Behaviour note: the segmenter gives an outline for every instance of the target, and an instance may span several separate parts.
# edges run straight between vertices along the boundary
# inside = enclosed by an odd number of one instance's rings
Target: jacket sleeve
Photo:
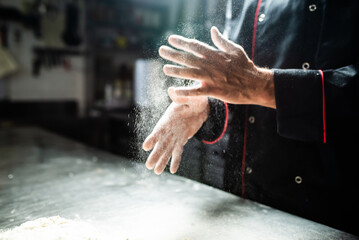
[[[198,139],[207,144],[213,144],[217,142],[221,139],[223,135],[226,130],[228,119],[228,108],[227,104],[217,99],[209,98],[210,110],[209,116],[195,136]]]
[[[280,135],[284,137],[297,140],[326,142],[326,139],[336,134],[343,125],[349,126],[358,122],[359,108],[359,86],[358,82],[359,72],[359,63],[336,69],[322,70],[316,70],[274,69],[275,98],[277,109],[277,130]]]

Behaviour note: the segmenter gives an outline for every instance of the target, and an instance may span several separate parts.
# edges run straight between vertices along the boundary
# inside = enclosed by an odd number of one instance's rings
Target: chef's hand
[[[168,93],[173,102],[171,104],[167,109],[151,133],[146,139],[143,144],[143,149],[146,151],[153,149],[147,160],[146,165],[147,169],[154,169],[155,174],[161,174],[165,168],[171,157],[172,157],[171,161],[170,172],[175,173],[179,167],[184,146],[191,137],[199,130],[203,123],[208,118],[209,110],[208,97],[180,97],[176,95],[173,88],[169,88]]]
[[[275,108],[274,87],[273,74],[271,70],[257,67],[248,57],[246,53],[242,47],[223,37],[216,27],[212,27],[211,32],[211,38],[216,48],[196,40],[189,39],[176,35],[169,36],[168,43],[179,50],[166,46],[162,46],[159,51],[161,57],[171,61],[180,65],[165,65],[163,70],[166,75],[180,78],[200,81],[202,83],[193,87],[181,87],[175,89],[175,93],[180,96],[210,96],[232,104],[252,104]]]

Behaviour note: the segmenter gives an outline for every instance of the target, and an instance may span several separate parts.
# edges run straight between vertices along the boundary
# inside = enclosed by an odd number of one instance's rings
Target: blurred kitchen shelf
[[[97,47],[93,49],[93,53],[96,53],[96,55],[130,55],[139,58],[143,58],[147,56],[145,55],[149,55],[148,53],[152,54],[154,52],[152,51],[147,51],[147,53],[141,48],[126,48],[126,49],[111,47]]]
[[[72,48],[63,48],[45,47],[34,47],[33,50],[35,54],[40,55],[55,55],[70,56],[68,55],[75,56],[82,56],[88,54],[88,52],[86,49]]]
[[[101,101],[95,103],[93,107],[97,109],[101,109],[109,111],[122,110],[127,110],[131,108],[132,104],[132,100],[130,99],[121,99],[117,100],[115,99],[108,103]]]

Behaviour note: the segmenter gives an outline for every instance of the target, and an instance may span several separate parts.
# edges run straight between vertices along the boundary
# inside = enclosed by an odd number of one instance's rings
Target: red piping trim
[[[258,16],[262,0],[259,0],[257,6],[255,14],[255,16],[253,28],[253,31],[252,46],[251,59],[253,62],[254,58],[255,47],[256,37],[256,32],[257,28]]]
[[[246,106],[245,111],[245,123],[243,143],[242,168],[241,166],[242,184],[242,197],[244,197],[245,191],[245,170],[246,150],[247,140],[248,110],[248,106]],[[252,47],[251,60],[253,61],[254,60],[254,56],[256,37],[256,32],[257,28],[258,16],[262,0],[259,0],[257,6],[256,10],[255,15],[253,30]],[[203,140],[202,141],[203,143],[208,144],[213,144],[219,141],[224,135],[227,129],[228,121],[228,107],[227,103],[223,103],[225,104],[226,114],[225,125],[222,133],[219,138],[211,142]]]
[[[248,106],[246,106],[245,113],[245,124],[244,128],[243,145],[242,165],[241,167],[242,187],[242,193],[241,195],[244,199],[245,191],[245,175],[246,155],[247,136],[248,120]],[[254,59],[255,48],[256,38],[257,25],[259,12],[262,0],[258,0],[257,6],[255,14],[253,29],[252,48],[251,57],[252,62]]]
[[[322,80],[322,104],[323,120],[323,143],[326,143],[326,127],[325,110],[325,96],[324,79],[324,75],[322,70],[319,70]]]
[[[224,135],[227,129],[228,123],[228,118],[229,112],[228,105],[225,101],[224,103],[225,107],[225,122],[223,130],[221,134],[216,140],[212,141],[210,141],[202,140],[203,143],[208,144],[214,144],[218,142]]]

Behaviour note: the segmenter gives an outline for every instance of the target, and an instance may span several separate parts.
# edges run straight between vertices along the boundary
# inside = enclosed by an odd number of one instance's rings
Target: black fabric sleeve
[[[210,142],[215,140],[218,139],[223,131],[225,123],[225,116],[226,114],[225,110],[225,106],[223,102],[219,100],[211,98],[209,98],[210,111],[208,119],[204,122],[202,126],[199,130],[195,135],[196,139],[208,141]]]
[[[277,131],[281,136],[297,140],[312,141],[322,141],[323,136],[322,111],[322,79],[319,71],[313,70],[297,70],[293,69],[287,70],[275,69],[274,72],[275,97],[277,113]]]
[[[359,110],[358,103],[359,95],[358,78],[359,67],[357,63],[343,68],[323,71],[324,75],[324,83],[320,71],[316,70],[274,69],[275,96],[277,111],[277,131],[281,136],[297,140],[323,142],[324,134],[324,123],[326,126],[326,133],[328,138],[344,126],[354,124],[358,120]]]

